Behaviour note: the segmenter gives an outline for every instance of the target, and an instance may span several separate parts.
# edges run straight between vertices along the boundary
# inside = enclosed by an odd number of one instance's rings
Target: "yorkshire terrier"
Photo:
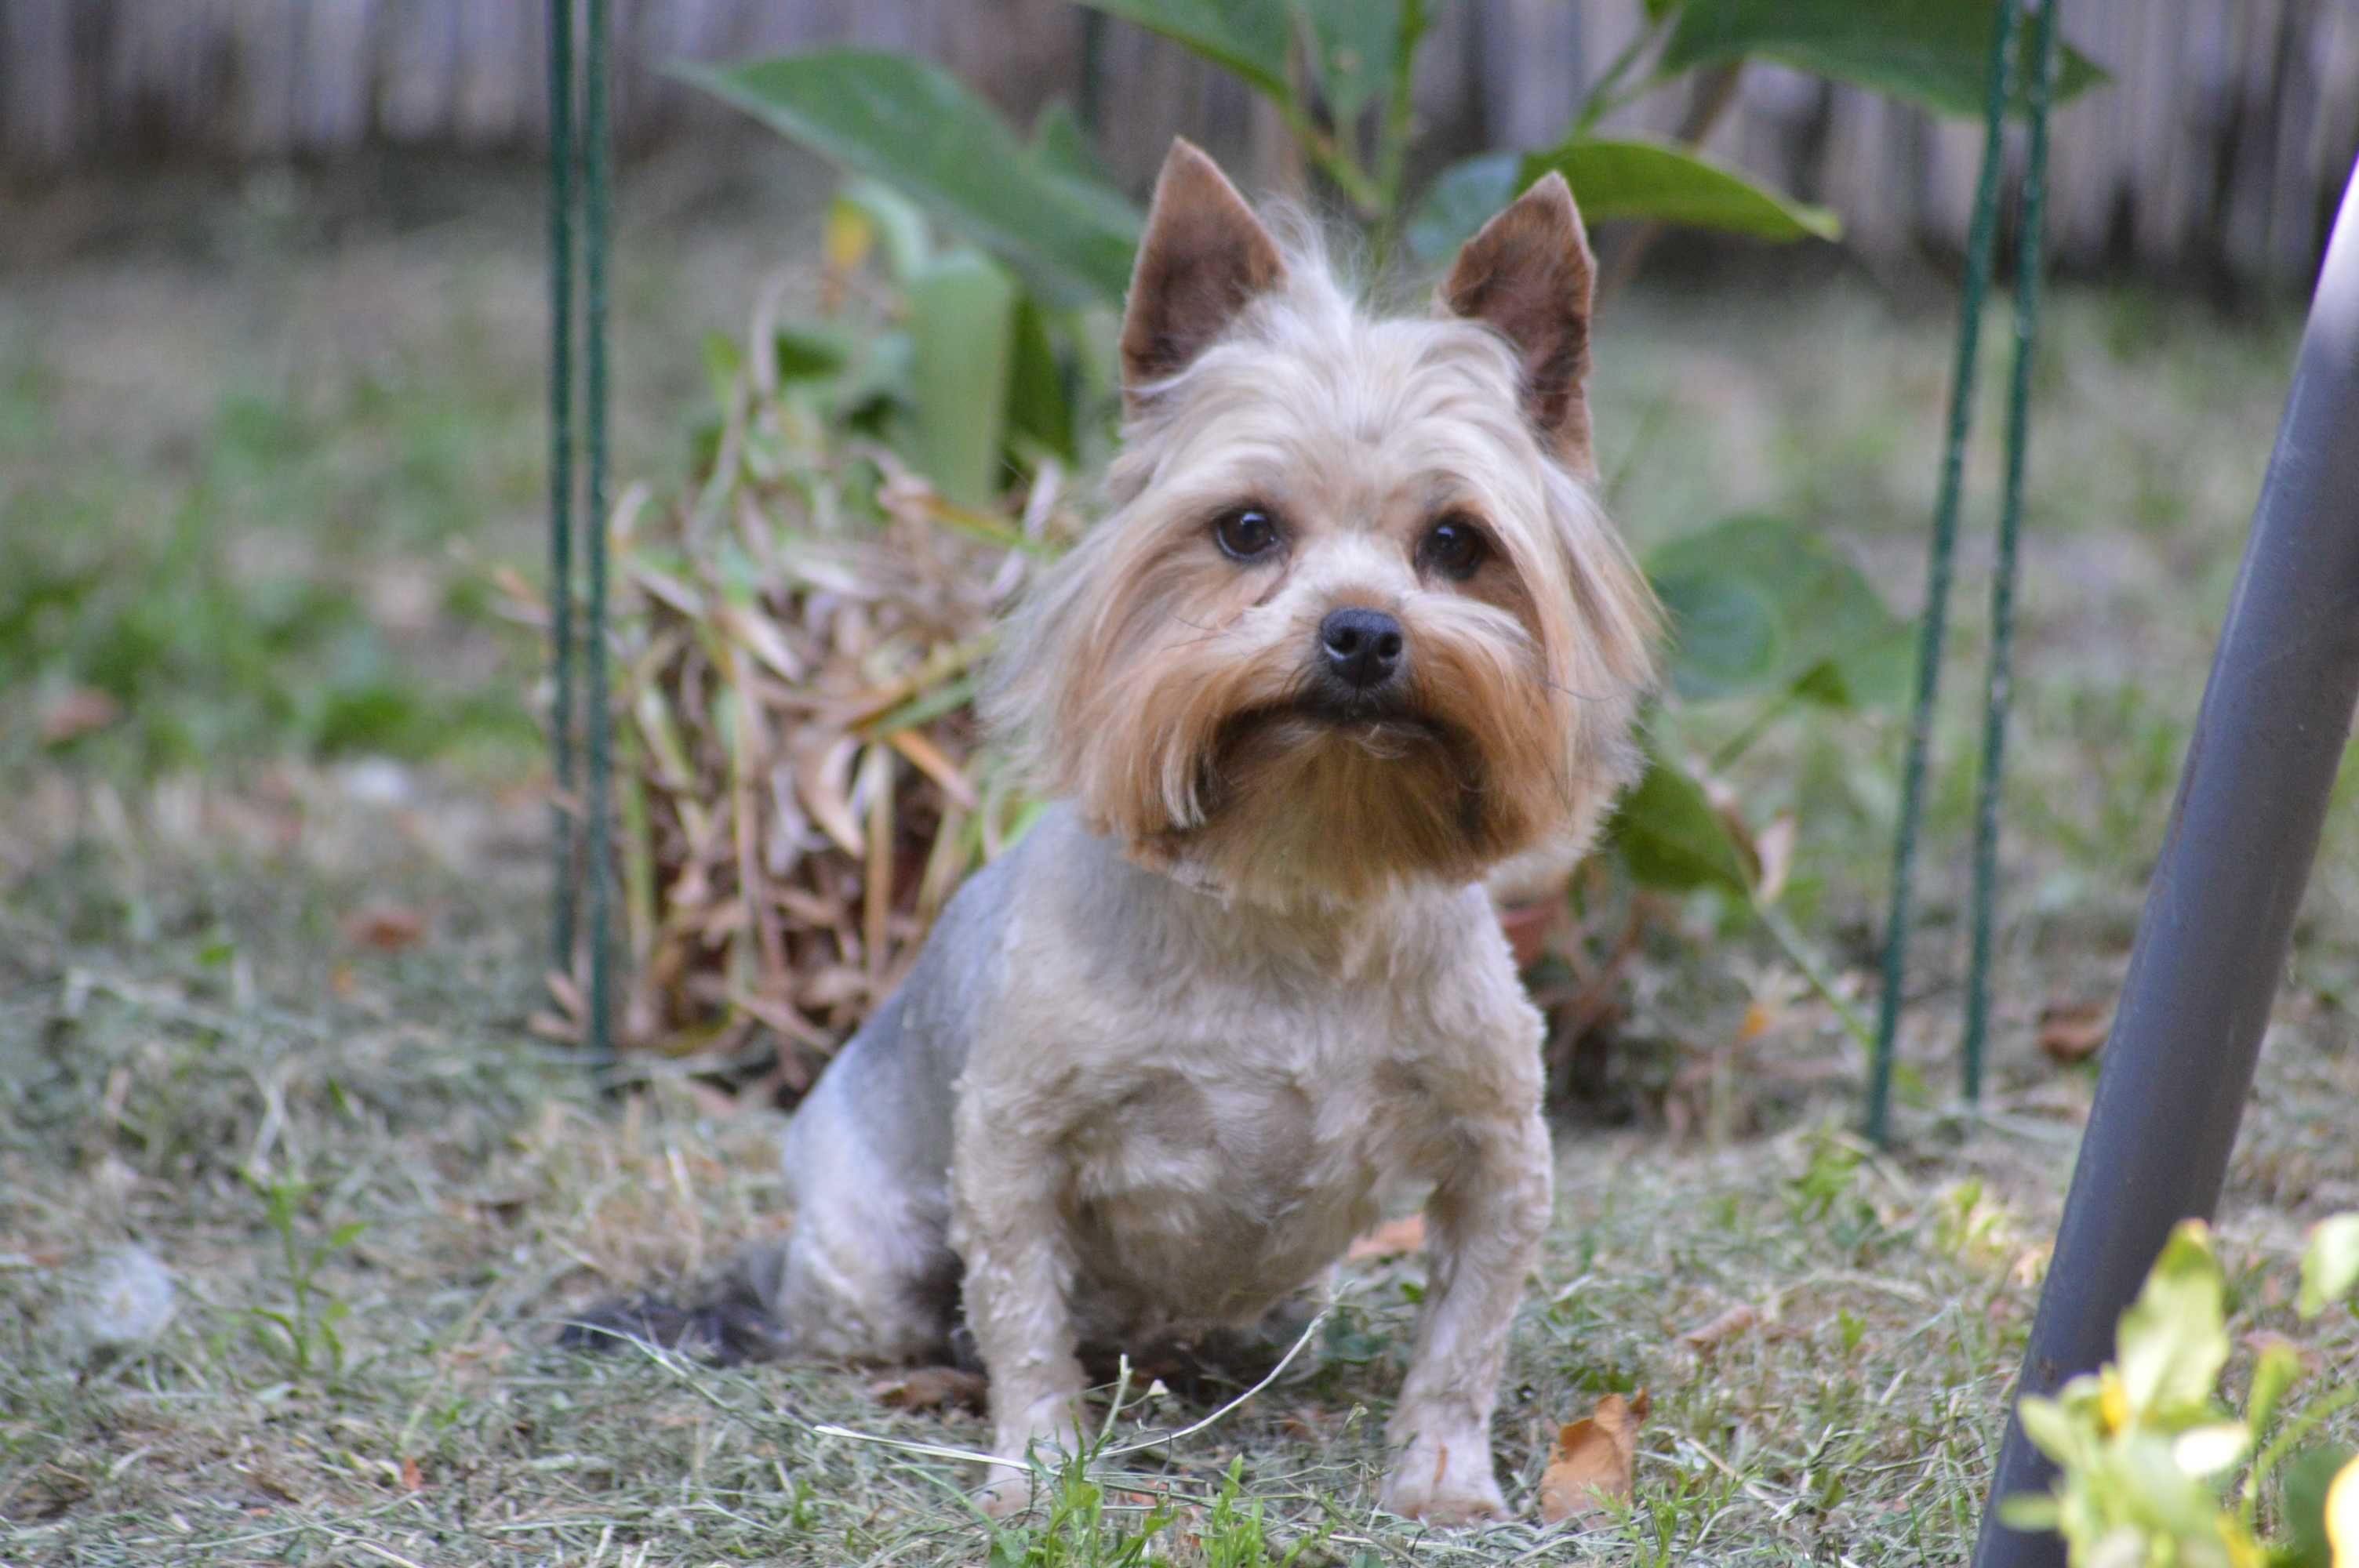
[[[1382,1503],[1395,1513],[1454,1523],[1504,1512],[1488,1434],[1511,1324],[1552,1207],[1538,1012],[1526,998],[1482,881],[1510,860],[1577,854],[1636,764],[1632,714],[1651,674],[1655,603],[1598,503],[1586,393],[1593,260],[1569,187],[1549,174],[1464,245],[1427,317],[1372,319],[1310,241],[1280,243],[1205,154],[1178,142],[1159,174],[1120,334],[1127,427],[1102,522],[1045,577],[1008,624],[984,708],[998,741],[1055,806],[951,901],[906,981],[832,1064],[791,1122],[784,1154],[796,1225],[759,1292],[791,1355],[890,1361],[940,1355],[962,1315],[989,1380],[995,1454],[985,1501],[1002,1510],[1026,1500],[1022,1455],[1080,1443],[1083,1346],[1129,1345],[1180,1328],[1249,1325],[1317,1280],[1400,1192],[1424,1191],[1431,1281],[1389,1437],[1396,1457]]]

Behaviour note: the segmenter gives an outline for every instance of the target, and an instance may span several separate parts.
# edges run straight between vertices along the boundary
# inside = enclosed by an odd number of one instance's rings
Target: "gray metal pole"
[[[2018,1392],[2045,1394],[2110,1357],[2117,1322],[2176,1222],[2214,1209],[2359,693],[2359,169],[2354,169],[2330,243],[2288,401],[2143,916],[2023,1368]],[[1977,1568],[2041,1568],[2065,1560],[2057,1536],[2013,1532],[1996,1520],[1997,1498],[2048,1487],[2051,1471],[2011,1417],[1975,1558]]]

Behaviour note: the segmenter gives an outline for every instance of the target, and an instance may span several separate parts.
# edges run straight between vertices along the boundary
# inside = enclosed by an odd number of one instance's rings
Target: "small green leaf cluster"
[[[267,1178],[249,1170],[243,1174],[250,1189],[263,1201],[265,1223],[277,1236],[289,1297],[285,1307],[256,1306],[247,1309],[248,1329],[255,1344],[275,1359],[290,1377],[342,1375],[346,1354],[339,1326],[349,1314],[349,1304],[323,1292],[317,1276],[327,1262],[350,1248],[368,1226],[366,1221],[347,1221],[307,1247],[300,1237],[302,1216],[319,1184],[284,1173]]]
[[[2024,1433],[2060,1470],[2053,1491],[2006,1498],[2001,1516],[2012,1528],[2059,1531],[2075,1566],[2184,1565],[2189,1568],[2348,1568],[2359,1563],[2359,1455],[2312,1441],[2322,1422],[2359,1400],[2359,1385],[2346,1377],[2295,1411],[2287,1407],[2305,1371],[2300,1353],[2286,1342],[2270,1342],[2257,1356],[2244,1411],[2223,1405],[2217,1390],[2231,1356],[2226,1281],[2207,1226],[2190,1219],[2173,1232],[2137,1298],[2120,1320],[2114,1361],[2067,1382],[2053,1398],[2027,1395],[2018,1405]],[[2306,1322],[2359,1293],[2359,1214],[2349,1213],[2315,1227],[2302,1262],[2299,1311]],[[2262,1528],[2262,1503],[2272,1477],[2278,1479],[2274,1533]]]

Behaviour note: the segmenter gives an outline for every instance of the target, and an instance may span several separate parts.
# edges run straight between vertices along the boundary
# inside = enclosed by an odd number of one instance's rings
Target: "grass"
[[[391,230],[327,222],[332,192],[245,194],[195,251],[20,260],[0,334],[0,697],[10,809],[0,815],[0,1563],[1189,1563],[1606,1561],[1636,1563],[1962,1561],[2093,1074],[2034,1048],[2039,1009],[2114,991],[2290,362],[2288,321],[2219,322],[2180,302],[2075,288],[2057,297],[2035,458],[1994,1092],[1982,1116],[1951,1106],[1981,555],[1966,562],[1906,1050],[1918,1080],[1890,1157],[1854,1145],[1857,1051],[1770,945],[1705,902],[1682,910],[1634,968],[1618,1063],[1634,1126],[1565,1128],[1549,1256],[1520,1317],[1495,1436],[1516,1522],[1473,1535],[1419,1531],[1372,1509],[1423,1260],[1354,1263],[1318,1337],[1282,1379],[1201,1433],[1058,1481],[1041,1515],[995,1530],[962,1505],[962,1465],[818,1428],[952,1448],[984,1441],[973,1415],[888,1408],[859,1371],[572,1357],[552,1344],[566,1312],[603,1293],[692,1276],[780,1224],[769,1112],[725,1103],[674,1067],[615,1101],[525,1026],[542,1000],[542,808],[523,725],[529,661],[475,596],[491,563],[537,559],[537,231],[505,198]],[[1916,598],[1949,321],[1845,285],[1657,285],[1608,317],[1598,351],[1615,507],[1643,542],[1759,505],[1823,527],[1902,604]],[[2243,1331],[2299,1332],[2257,1267],[2282,1273],[2309,1219],[2359,1204],[2359,1060],[2346,1047],[2359,957],[2359,866],[2346,777],[2240,1143],[2223,1219]],[[1744,810],[1802,826],[1789,915],[1854,992],[1872,963],[1898,735],[1887,720],[1776,726],[1735,772]],[[625,233],[624,473],[674,462],[703,326],[731,326],[766,256],[756,217],[693,189],[650,195]],[[1527,1517],[1555,1426],[1640,1386],[1652,1394],[1633,1504],[1578,1532]],[[176,1311],[160,1333],[104,1345],[92,1286],[132,1246],[169,1268]],[[1201,1420],[1237,1389],[1130,1390],[1116,1444]],[[107,690],[122,717],[54,750],[19,721],[72,686]],[[2359,1358],[2359,1326],[2309,1331],[2317,1388]],[[1751,1326],[1690,1339],[1739,1306]]]

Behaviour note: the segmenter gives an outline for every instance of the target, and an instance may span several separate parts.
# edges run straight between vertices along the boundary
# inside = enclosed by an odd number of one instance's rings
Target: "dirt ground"
[[[500,616],[496,571],[538,572],[543,303],[536,192],[513,172],[398,166],[44,196],[0,245],[0,1563],[1041,1563],[1334,1562],[1958,1563],[1967,1552],[2095,1066],[2040,1048],[2043,1015],[2104,1010],[2117,986],[2280,405],[2299,319],[2284,309],[2236,318],[2115,284],[2056,291],[2038,380],[1992,1094],[1972,1113],[1952,1099],[1986,544],[1969,543],[1941,726],[1897,1145],[1879,1154],[1855,1141],[1861,1053],[1774,945],[1703,899],[1676,912],[1632,969],[1611,1100],[1561,1128],[1557,1225],[1518,1328],[1496,1436],[1516,1522],[1476,1533],[1422,1532],[1374,1511],[1382,1436],[1424,1270],[1415,1251],[1354,1260],[1316,1338],[1278,1380],[1201,1432],[1059,1486],[1053,1511],[995,1530],[962,1503],[968,1468],[921,1448],[983,1441],[971,1411],[914,1408],[871,1372],[579,1357],[553,1345],[564,1314],[594,1297],[690,1275],[781,1224],[769,1110],[736,1107],[673,1066],[602,1097],[574,1054],[531,1034],[547,943],[544,773],[533,741],[531,641]],[[1939,284],[1747,254],[1704,274],[1664,267],[1600,318],[1601,445],[1614,511],[1643,546],[1747,509],[1783,513],[1836,540],[1904,611],[1919,599],[1951,321]],[[2347,768],[2245,1119],[2221,1222],[2242,1332],[2297,1332],[2279,1279],[2307,1223],[2359,1203],[2359,827]],[[816,172],[781,154],[741,167],[642,166],[625,182],[618,298],[618,476],[670,481],[702,386],[699,335],[737,330],[762,279],[794,258]],[[1789,917],[1854,999],[1871,999],[1899,725],[1871,714],[1783,720],[1731,773],[1749,818],[1799,822]],[[1540,1527],[1531,1509],[1556,1426],[1647,1388],[1634,1502],[1579,1526]],[[1128,1390],[1110,1429],[1126,1442],[1201,1420],[1244,1384]],[[2305,1330],[2317,1387],[2359,1374],[2359,1325]],[[70,742],[42,728],[85,688],[112,705]],[[1988,534],[1995,436],[1975,459],[1969,537]],[[2004,315],[1987,331],[1985,433],[2005,365]]]

